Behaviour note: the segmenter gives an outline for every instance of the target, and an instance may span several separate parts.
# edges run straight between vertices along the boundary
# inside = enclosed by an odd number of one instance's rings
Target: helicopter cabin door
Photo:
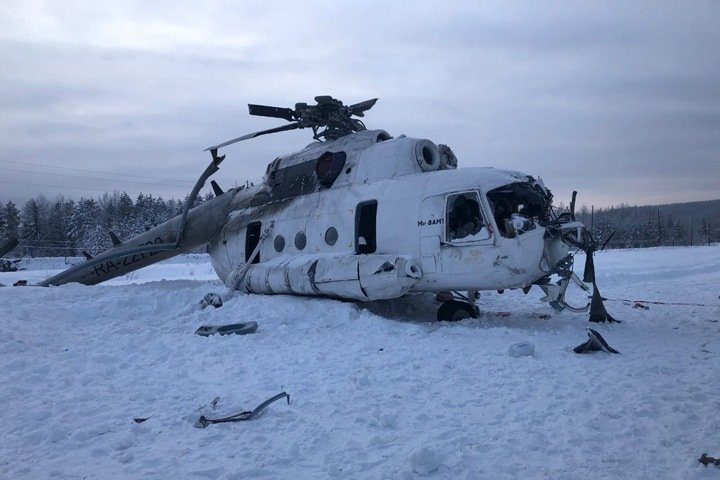
[[[484,212],[478,191],[465,191],[450,194],[445,197],[444,208],[444,220],[443,237],[440,256],[443,270],[445,272],[466,273],[476,271],[481,264],[486,261],[488,256],[482,253],[485,247],[493,245],[492,229]]]
[[[445,198],[441,195],[426,198],[422,201],[418,223],[417,222],[420,235],[420,246],[422,267],[424,272],[429,273],[433,273],[441,270],[440,259],[440,252],[441,242],[444,232],[444,212]]]
[[[247,225],[246,229],[245,250],[245,262],[247,263],[250,259],[252,253],[258,245],[260,240],[261,234],[261,222],[252,222]],[[259,251],[251,263],[255,264],[260,262],[260,256]]]

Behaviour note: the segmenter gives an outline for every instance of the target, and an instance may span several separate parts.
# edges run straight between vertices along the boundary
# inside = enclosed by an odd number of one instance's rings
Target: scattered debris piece
[[[214,293],[208,293],[203,298],[200,303],[202,310],[210,306],[217,308],[221,307],[223,305],[222,298],[218,294]]]
[[[198,328],[195,332],[196,335],[204,336],[208,336],[216,334],[223,335],[228,335],[233,334],[242,335],[256,333],[258,326],[257,322],[253,321],[249,322],[224,325],[205,325]]]
[[[641,309],[649,310],[650,308],[650,307],[641,303],[637,302],[635,302],[632,307],[632,308],[636,309],[640,308]]]
[[[535,348],[534,344],[528,341],[517,343],[510,346],[508,352],[509,356],[516,358],[527,356],[534,356]]]
[[[267,400],[262,403],[252,411],[242,411],[222,417],[214,418],[208,418],[203,415],[197,420],[194,426],[197,428],[205,428],[210,424],[253,420],[261,411],[274,402],[282,398],[286,398],[289,405],[290,403],[290,395],[285,392],[282,392]]]
[[[587,332],[589,339],[588,341],[574,348],[574,353],[586,353],[594,351],[602,351],[608,353],[613,353],[618,354],[619,352],[611,347],[599,333],[591,328],[587,328]]]
[[[16,287],[19,286],[27,286],[27,280],[18,280],[12,285]]]
[[[0,259],[0,272],[16,272],[22,269],[18,267],[21,260],[19,259],[12,260]]]
[[[137,423],[139,424],[144,422],[148,420],[150,417],[145,418],[139,417],[133,419],[135,423]]]
[[[699,459],[699,462],[706,466],[710,464],[712,464],[716,466],[720,466],[720,458],[715,458],[711,456],[710,457],[707,453],[703,453]]]
[[[220,398],[218,395],[211,403],[211,405],[214,411],[217,407],[218,403],[220,399]]]

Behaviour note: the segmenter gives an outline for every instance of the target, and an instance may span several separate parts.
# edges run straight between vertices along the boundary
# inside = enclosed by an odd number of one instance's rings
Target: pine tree
[[[58,197],[56,201],[51,208],[48,221],[47,236],[46,240],[49,250],[42,255],[57,256],[66,256],[74,254],[71,242],[66,233],[66,225],[72,212],[73,201],[65,201],[62,197]]]
[[[74,240],[79,248],[93,254],[106,249],[110,247],[110,241],[106,231],[103,226],[102,217],[102,211],[96,202],[92,199],[81,198],[75,207],[74,210],[67,223],[66,232],[69,237]]]
[[[0,205],[0,243],[8,238],[8,236],[6,232],[6,215],[4,206]]]
[[[23,241],[26,254],[32,256],[44,255],[46,249],[45,240],[47,228],[47,219],[49,215],[47,210],[47,201],[42,195],[36,199],[31,199],[27,201],[23,208],[20,216],[21,220],[21,237]]]
[[[4,208],[5,231],[5,235],[9,238],[19,238],[20,214],[16,206],[12,201],[8,201]]]
[[[132,200],[128,194],[123,191],[119,197],[113,227],[113,231],[123,239],[131,238],[135,232],[134,227],[135,207]]]

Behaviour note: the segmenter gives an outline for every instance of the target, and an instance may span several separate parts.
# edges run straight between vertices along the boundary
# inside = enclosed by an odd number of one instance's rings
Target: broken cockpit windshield
[[[553,195],[545,188],[530,178],[530,181],[512,183],[488,192],[487,196],[490,203],[497,228],[501,236],[512,238],[535,228],[536,223],[543,225],[550,221],[549,213]]]

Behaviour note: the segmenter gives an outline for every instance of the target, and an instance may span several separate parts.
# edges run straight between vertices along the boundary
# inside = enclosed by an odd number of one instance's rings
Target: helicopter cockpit
[[[550,211],[552,200],[552,195],[544,186],[541,180],[536,181],[530,176],[529,181],[512,183],[492,190],[487,194],[493,213],[494,218],[500,235],[507,238],[513,238],[535,228],[536,224],[543,226],[551,222]]]

